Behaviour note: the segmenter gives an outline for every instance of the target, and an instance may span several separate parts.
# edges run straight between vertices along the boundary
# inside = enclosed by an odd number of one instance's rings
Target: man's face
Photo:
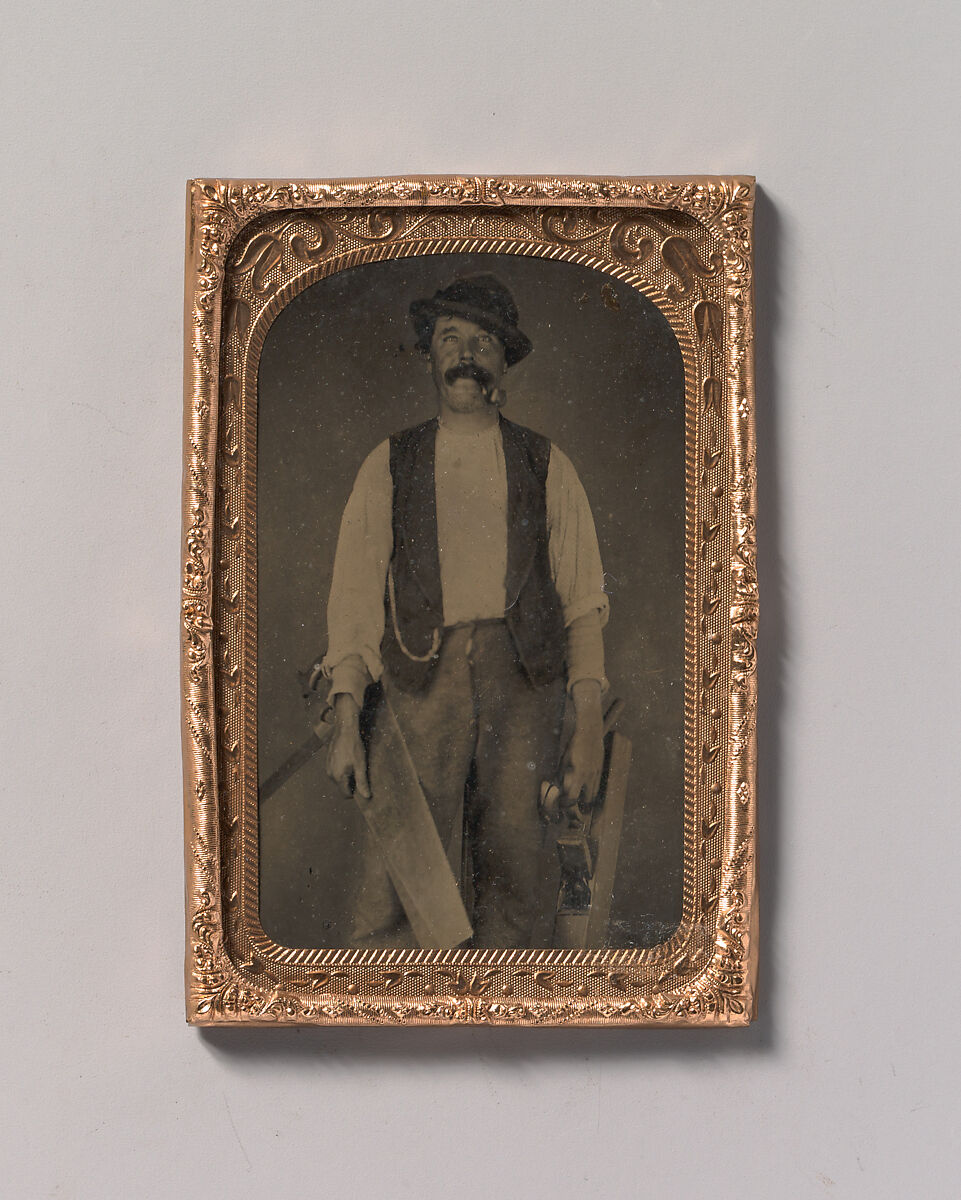
[[[498,388],[506,368],[504,347],[497,336],[473,322],[459,317],[442,315],[435,321],[430,352],[432,375],[442,405],[455,412],[475,412],[486,407],[494,390]]]

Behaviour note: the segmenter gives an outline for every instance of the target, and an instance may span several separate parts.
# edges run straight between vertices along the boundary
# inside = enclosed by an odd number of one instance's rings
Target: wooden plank
[[[372,795],[369,799],[355,793],[356,801],[383,854],[388,872],[420,947],[441,949],[457,947],[474,933],[455,878],[400,727],[385,694],[376,716],[376,765],[372,752],[369,775]]]
[[[616,730],[612,735],[609,763],[602,807],[595,812],[591,826],[591,834],[596,843],[597,850],[592,885],[592,900],[587,924],[585,945],[591,947],[603,947],[606,941],[627,791],[628,776],[632,758],[632,742]]]

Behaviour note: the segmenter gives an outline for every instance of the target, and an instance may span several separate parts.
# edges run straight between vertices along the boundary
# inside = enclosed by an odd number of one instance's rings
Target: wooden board
[[[605,945],[613,892],[627,790],[628,775],[632,758],[632,742],[618,731],[611,734],[612,740],[603,804],[595,813],[591,826],[591,837],[597,843],[592,886],[592,900],[587,924],[585,946],[592,947]]]
[[[355,801],[384,855],[385,865],[420,947],[440,949],[457,947],[474,934],[462,897],[402,733],[388,699],[384,695],[377,715],[379,750],[378,780],[370,771],[371,798],[355,794]]]

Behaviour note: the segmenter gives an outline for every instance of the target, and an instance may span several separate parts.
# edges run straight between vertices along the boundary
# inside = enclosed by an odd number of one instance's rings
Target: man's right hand
[[[368,784],[366,751],[360,734],[359,721],[360,711],[354,698],[346,693],[339,693],[334,700],[335,727],[328,754],[327,773],[347,798],[355,791],[365,798],[370,798],[370,789]]]

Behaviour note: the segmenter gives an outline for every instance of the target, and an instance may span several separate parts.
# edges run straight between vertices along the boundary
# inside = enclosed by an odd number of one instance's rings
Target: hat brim
[[[533,347],[529,338],[516,327],[505,325],[488,311],[466,303],[430,299],[415,301],[410,305],[410,314],[419,338],[428,345],[435,321],[442,315],[450,315],[471,321],[497,336],[504,346],[506,366],[512,366],[530,353]]]

